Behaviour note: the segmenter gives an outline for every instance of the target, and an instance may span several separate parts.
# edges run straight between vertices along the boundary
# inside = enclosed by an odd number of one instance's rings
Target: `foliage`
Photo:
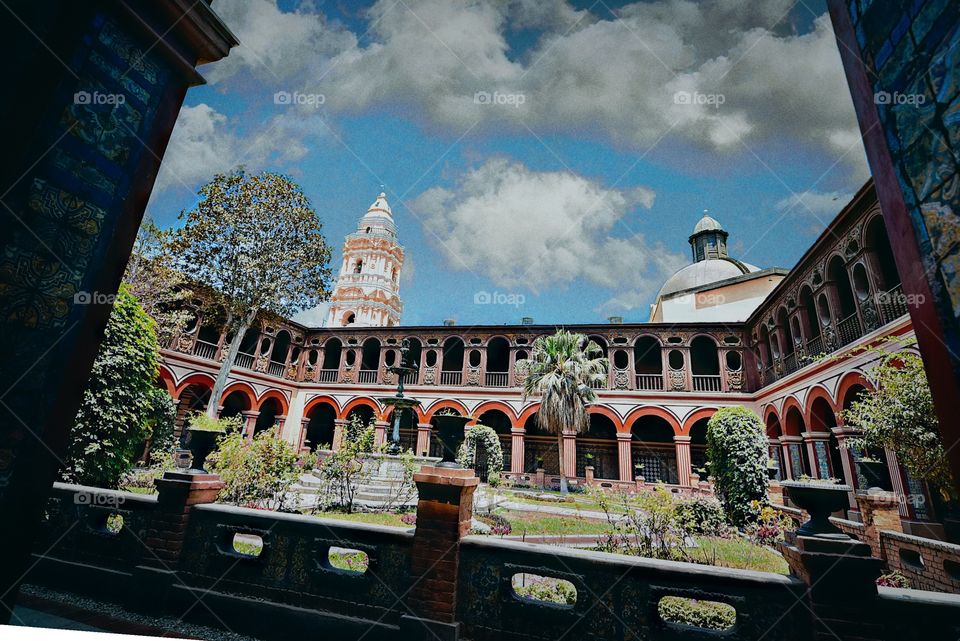
[[[688,533],[678,521],[675,500],[663,484],[658,484],[653,491],[640,493],[632,501],[623,491],[612,495],[623,509],[615,510],[611,507],[611,496],[602,490],[594,490],[593,497],[605,515],[612,530],[600,544],[600,551],[650,558],[691,561],[686,551]],[[640,509],[631,509],[634,504]]]
[[[725,536],[729,534],[729,528],[726,523],[725,514],[722,506],[716,498],[697,496],[676,501],[675,511],[678,526],[692,534],[711,536]]]
[[[487,453],[488,473],[488,483],[495,487],[499,482],[494,483],[490,482],[490,478],[495,476],[498,480],[503,468],[503,452],[499,437],[493,428],[479,424],[465,429],[465,437],[458,451],[456,460],[458,464],[465,468],[472,468],[475,462],[478,442],[482,443]]]
[[[913,478],[927,480],[949,498],[953,485],[945,450],[940,436],[937,417],[921,357],[913,351],[889,351],[875,347],[867,349],[879,358],[869,373],[875,389],[864,393],[840,414],[845,424],[861,431],[862,437],[848,441],[851,446],[868,450],[882,450],[886,448],[892,449]]]
[[[350,422],[346,428],[344,438],[339,449],[325,458],[319,468],[320,478],[325,481],[324,488],[318,507],[321,511],[336,508],[352,513],[355,508],[355,500],[358,489],[372,477],[374,471],[369,454],[384,454],[389,444],[374,446],[375,430],[373,420],[365,427],[358,416],[351,416]],[[415,488],[412,482],[413,475],[416,469],[413,453],[408,450],[398,456],[403,468],[403,478],[396,485],[394,491],[385,497],[381,510],[390,511],[398,504],[404,503],[411,499]]]
[[[219,474],[225,486],[219,494],[219,501],[241,506],[289,512],[296,510],[297,498],[289,491],[298,478],[297,455],[292,445],[280,438],[275,427],[256,435],[251,443],[247,441],[241,430],[228,431],[218,442],[218,449],[207,458],[211,470]]]
[[[512,533],[512,524],[507,518],[499,514],[492,513],[478,516],[477,517],[478,520],[490,526],[489,534],[502,537]]]
[[[149,448],[145,453],[144,460],[148,461],[157,455],[152,452],[159,446],[162,451],[159,459],[164,460],[164,454],[170,454],[162,450],[175,442],[174,434],[177,411],[177,404],[166,389],[155,387],[150,390],[149,410],[145,420],[150,432],[149,437]]]
[[[133,249],[123,277],[129,292],[137,298],[145,312],[156,322],[157,339],[161,346],[167,346],[176,335],[182,332],[194,315],[188,304],[192,294],[183,273],[175,268],[173,257],[170,251],[171,232],[159,229],[152,220],[146,219],[139,229]]]
[[[513,587],[515,593],[520,597],[562,605],[575,605],[577,598],[576,590],[568,581],[552,579],[540,580],[533,579],[529,584]]]
[[[707,425],[708,456],[710,471],[714,479],[716,493],[731,523],[739,527],[755,520],[757,514],[751,502],[765,500],[768,482],[766,467],[768,458],[768,444],[763,423],[754,413],[743,407],[720,408],[711,418]]]
[[[227,377],[235,362],[241,339],[260,312],[289,318],[301,310],[314,306],[328,296],[330,250],[321,232],[321,224],[308,199],[297,185],[284,176],[269,172],[253,175],[240,168],[230,173],[217,175],[199,191],[200,199],[191,211],[181,213],[182,227],[176,231],[170,246],[177,267],[191,278],[211,288],[209,307],[223,311],[226,325],[234,336],[213,389],[208,413],[213,414],[227,382]]]
[[[581,433],[589,429],[589,418],[585,406],[597,399],[593,386],[606,380],[609,360],[597,354],[602,354],[602,348],[584,335],[559,329],[552,335],[539,337],[533,342],[530,358],[517,361],[518,371],[524,376],[523,389],[524,400],[530,396],[541,396],[540,406],[536,414],[538,425],[546,431],[557,435],[558,440],[559,460],[563,461],[563,431],[570,430]],[[560,475],[562,492],[567,492],[567,481],[561,464]]]
[[[188,420],[188,429],[194,431],[206,431],[222,433],[242,432],[243,420],[241,416],[225,417],[214,418],[204,413],[199,412],[190,416]]]
[[[369,566],[369,558],[367,554],[359,551],[349,551],[341,549],[341,551],[335,551],[331,549],[328,555],[329,564],[334,568],[349,572],[360,574],[365,573]]]
[[[732,606],[723,603],[671,596],[665,596],[658,602],[658,613],[664,621],[716,630],[726,630],[732,627],[736,620],[736,611]]]
[[[400,518],[401,522],[407,525],[415,526],[417,521],[417,517],[415,513],[405,513]]]
[[[793,527],[793,519],[770,505],[763,505],[759,500],[751,507],[758,515],[756,522],[748,528],[749,535],[757,544],[771,546],[783,539],[784,532]]]
[[[159,353],[154,323],[123,284],[116,298],[73,428],[62,475],[66,481],[103,487],[116,487],[149,436],[156,416],[164,412],[156,406],[164,401],[164,396],[154,391]]]
[[[877,586],[907,589],[911,588],[910,579],[898,570],[894,570],[894,571],[882,574],[875,582]]]

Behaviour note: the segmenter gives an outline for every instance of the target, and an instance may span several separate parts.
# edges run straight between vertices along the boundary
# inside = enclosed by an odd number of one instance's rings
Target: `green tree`
[[[175,268],[169,244],[172,232],[159,229],[150,219],[146,219],[139,229],[132,253],[124,274],[123,280],[127,285],[129,293],[136,297],[144,311],[156,322],[157,339],[162,347],[167,346],[175,335],[181,332],[194,315],[188,305],[192,293],[182,272]]]
[[[269,172],[251,175],[241,168],[230,173],[217,175],[199,191],[200,199],[192,211],[180,213],[184,224],[175,234],[171,246],[178,268],[190,278],[212,288],[210,309],[222,310],[228,330],[233,337],[212,391],[207,413],[214,415],[237,356],[242,338],[261,312],[288,318],[328,297],[330,250],[321,231],[322,226],[307,198],[297,185],[284,176]]]
[[[608,360],[601,356],[602,348],[584,335],[559,329],[554,335],[537,337],[532,347],[530,358],[518,361],[519,370],[525,375],[523,385],[524,399],[530,396],[541,396],[541,401],[537,416],[538,425],[546,431],[557,435],[560,466],[561,492],[567,493],[567,482],[563,467],[563,431],[570,430],[581,434],[589,428],[589,417],[586,410],[587,405],[597,399],[592,386],[606,380],[608,365]]]
[[[212,470],[219,474],[224,486],[219,495],[219,500],[236,505],[287,512],[296,511],[297,497],[290,492],[290,488],[297,480],[301,471],[297,464],[298,456],[291,444],[280,438],[275,427],[257,434],[251,443],[247,441],[240,427],[240,422],[226,423],[228,433],[219,439],[217,450],[209,456],[208,460]],[[218,423],[217,428],[224,424]]]
[[[707,434],[709,469],[714,478],[716,493],[730,522],[735,525],[743,525],[756,518],[756,510],[751,503],[765,500],[767,491],[767,439],[762,421],[755,413],[743,407],[727,407],[719,410],[712,416],[707,426]]]
[[[125,285],[121,285],[72,431],[63,478],[68,481],[103,487],[116,487],[149,436],[159,417],[164,416],[164,404],[169,404],[168,395],[158,393],[155,387],[159,351],[153,321],[138,304]]]
[[[939,489],[946,499],[953,494],[953,483],[944,447],[940,436],[937,417],[921,357],[914,352],[903,350],[890,351],[876,347],[867,350],[879,357],[869,373],[875,388],[864,393],[840,414],[845,424],[861,431],[863,436],[851,440],[850,445],[868,450],[892,449],[913,478],[925,480]]]

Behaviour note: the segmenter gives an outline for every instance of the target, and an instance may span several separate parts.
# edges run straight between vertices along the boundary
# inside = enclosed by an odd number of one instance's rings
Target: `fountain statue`
[[[398,365],[387,367],[387,371],[396,374],[398,378],[397,392],[394,396],[378,398],[384,405],[394,407],[392,431],[390,438],[390,444],[386,453],[397,456],[401,452],[400,439],[400,424],[404,412],[420,405],[420,400],[404,397],[404,383],[406,376],[419,370],[416,362],[411,364],[409,360],[409,339],[403,339],[400,351],[400,361]]]

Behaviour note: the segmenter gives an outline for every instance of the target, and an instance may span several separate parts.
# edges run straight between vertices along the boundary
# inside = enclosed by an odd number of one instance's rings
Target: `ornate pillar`
[[[311,419],[305,417],[300,420],[300,430],[297,441],[297,450],[298,452],[302,451],[305,447],[305,442],[307,434],[307,428]]]
[[[784,451],[790,474],[790,478],[795,480],[805,473],[804,472],[802,461],[802,453],[801,449],[804,447],[803,438],[799,436],[792,436],[789,435],[780,437],[781,442],[784,446]]]
[[[249,410],[251,411],[242,411],[241,414],[244,419],[244,431],[245,437],[248,442],[252,441],[254,434],[257,420],[261,412],[258,411]]]
[[[525,438],[525,429],[522,427],[511,427],[511,462],[510,471],[514,473],[523,473],[525,462],[524,458]]]
[[[900,468],[899,462],[895,452],[890,449],[885,449],[886,456],[893,490],[897,498],[899,506],[899,513],[902,518],[910,518],[910,515],[903,478]]]
[[[218,405],[216,412],[216,418],[219,419],[221,418],[222,410],[223,412],[224,406],[222,405]]]
[[[560,463],[560,468],[567,478],[576,478],[576,432],[564,430],[562,434],[564,450],[564,454],[563,459]]]
[[[432,426],[430,423],[418,423],[417,428],[416,455],[421,456],[429,456]]]
[[[619,479],[622,481],[634,481],[632,461],[632,435],[630,432],[624,433],[617,432],[617,439],[618,460],[619,468]]]
[[[387,428],[391,426],[387,421],[375,421],[375,430],[374,445],[377,446],[384,444],[387,440]]]
[[[687,435],[676,435],[673,437],[675,445],[679,485],[688,487],[691,483],[691,478],[693,473],[690,447],[691,437]]]
[[[282,434],[284,426],[286,421],[287,415],[276,415],[275,418],[274,424],[277,428],[278,432],[278,436]]]
[[[834,427],[830,430],[836,437],[840,451],[842,466],[842,471],[844,483],[850,486],[854,490],[849,495],[851,509],[857,509],[857,502],[855,496],[857,485],[857,477],[852,452],[844,446],[846,439],[854,436],[858,433],[851,428],[841,427]]]
[[[813,432],[802,432],[803,439],[806,445],[811,466],[811,476],[823,479],[828,478],[840,472],[831,469],[831,464],[829,456],[829,433],[825,432],[813,431]]]
[[[349,421],[345,419],[335,419],[334,424],[335,425],[334,436],[331,450],[336,451],[340,449],[343,443],[345,436],[346,429],[349,423]]]

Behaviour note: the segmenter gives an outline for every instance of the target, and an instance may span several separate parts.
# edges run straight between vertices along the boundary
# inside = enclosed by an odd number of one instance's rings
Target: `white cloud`
[[[819,146],[837,158],[858,142],[856,121],[828,16],[820,16],[807,33],[792,33],[783,20],[794,3],[784,0],[745,3],[735,0],[694,3],[681,0],[640,1],[618,10],[616,20],[578,11],[560,0],[538,3],[527,0],[493,3],[441,0],[378,1],[367,11],[370,43],[362,47],[336,27],[312,20],[312,30],[300,31],[301,45],[308,50],[315,40],[323,43],[310,72],[303,74],[304,85],[325,94],[331,109],[353,111],[383,105],[406,106],[432,126],[451,129],[458,133],[475,123],[502,131],[527,129],[597,134],[622,146],[645,149],[670,131],[713,150],[742,150],[742,144],[781,138]],[[506,34],[523,26],[541,30],[540,40],[520,57],[510,50]],[[722,95],[723,104],[675,104],[678,90],[700,95]],[[522,97],[522,102],[476,104],[476,92]],[[865,175],[863,153],[848,153],[841,166],[855,169],[857,180]]]
[[[656,194],[645,186],[624,190],[607,188],[597,182],[569,172],[535,172],[518,163],[497,157],[466,173],[450,188],[434,186],[407,204],[421,219],[426,233],[451,268],[489,278],[498,288],[528,288],[535,292],[550,286],[565,286],[579,279],[601,288],[640,292],[636,300],[649,295],[683,259],[657,245],[650,245],[642,235],[631,233],[629,218],[636,209],[651,207]]]
[[[775,204],[775,208],[780,212],[812,216],[825,222],[831,221],[852,198],[852,194],[847,192],[833,191],[827,192],[808,191],[798,193],[782,199]]]

